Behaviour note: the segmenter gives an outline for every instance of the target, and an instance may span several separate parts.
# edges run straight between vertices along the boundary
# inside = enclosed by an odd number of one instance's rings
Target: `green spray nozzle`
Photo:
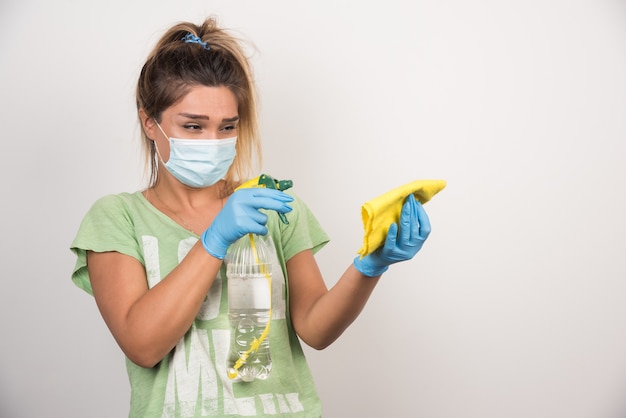
[[[258,185],[262,185],[267,188],[279,190],[283,191],[288,189],[292,187],[294,183],[290,180],[277,180],[270,176],[265,174],[261,174],[258,181]]]
[[[242,184],[238,187],[236,189],[259,187],[273,189],[281,191],[287,190],[293,186],[293,182],[290,180],[277,180],[270,176],[266,174],[261,174],[259,177],[249,180]],[[285,224],[289,224],[289,223],[286,217],[283,213],[278,212],[279,217],[281,221]]]
[[[261,174],[258,181],[258,185],[263,187],[263,186],[270,189],[274,189],[282,191],[289,189],[293,186],[293,182],[290,180],[277,180],[270,176],[265,174]],[[278,212],[279,217],[281,221],[285,224],[289,224],[289,223],[284,213]]]

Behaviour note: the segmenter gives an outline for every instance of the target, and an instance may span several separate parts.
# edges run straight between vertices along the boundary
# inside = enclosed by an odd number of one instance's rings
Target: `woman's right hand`
[[[263,188],[247,188],[235,191],[230,197],[207,230],[202,235],[201,240],[207,252],[218,259],[223,259],[229,246],[243,236],[249,233],[264,235],[268,232],[266,225],[268,218],[266,214],[260,212],[259,209],[275,210],[281,213],[287,213],[293,209],[287,203],[293,201],[293,197],[279,190]]]

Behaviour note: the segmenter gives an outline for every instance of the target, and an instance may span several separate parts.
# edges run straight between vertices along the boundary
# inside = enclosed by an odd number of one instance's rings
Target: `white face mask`
[[[158,127],[168,140],[170,147],[170,156],[165,164],[156,146],[157,153],[161,161],[171,174],[182,183],[190,187],[201,188],[210,186],[223,179],[235,158],[236,152],[236,137],[224,139],[208,139],[210,140],[169,138],[157,122]]]

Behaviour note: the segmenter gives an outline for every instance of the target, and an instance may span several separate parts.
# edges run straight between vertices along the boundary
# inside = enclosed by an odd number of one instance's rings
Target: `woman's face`
[[[161,130],[152,118],[144,118],[144,128],[148,137],[154,140],[164,162],[169,161],[169,142],[167,138],[194,139],[225,139],[237,136],[237,129],[239,121],[238,104],[235,96],[230,89],[223,87],[194,86],[183,98],[163,112],[160,123]]]

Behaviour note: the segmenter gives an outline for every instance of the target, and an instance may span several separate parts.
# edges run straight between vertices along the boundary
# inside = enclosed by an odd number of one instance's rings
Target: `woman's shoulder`
[[[130,208],[144,205],[145,198],[140,190],[135,192],[125,192],[114,194],[103,195],[94,202],[89,212],[100,211],[113,212],[126,211]]]
[[[94,204],[103,205],[111,205],[123,203],[131,203],[133,204],[141,200],[145,199],[141,191],[137,191],[135,192],[124,192],[113,194],[107,194],[100,197],[96,200]]]

